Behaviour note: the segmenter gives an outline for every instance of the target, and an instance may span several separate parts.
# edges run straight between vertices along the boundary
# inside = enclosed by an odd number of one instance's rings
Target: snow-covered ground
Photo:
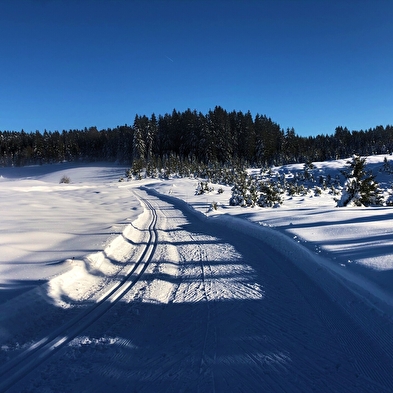
[[[0,391],[20,392],[195,391],[205,392],[252,391],[332,391],[383,392],[393,391],[393,288],[393,258],[392,207],[338,208],[328,190],[317,197],[314,193],[286,198],[279,208],[245,208],[229,206],[230,187],[214,186],[217,191],[195,196],[198,179],[147,180],[119,182],[126,168],[112,165],[77,165],[63,164],[21,168],[0,168]],[[314,174],[333,174],[345,166],[346,159],[315,164]],[[384,156],[374,156],[367,161],[385,184],[391,181],[392,174],[380,174]],[[303,169],[303,164],[272,169],[288,176]],[[69,176],[71,184],[58,184],[62,176]]]

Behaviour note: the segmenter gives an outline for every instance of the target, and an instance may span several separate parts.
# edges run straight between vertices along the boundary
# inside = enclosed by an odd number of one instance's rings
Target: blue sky
[[[393,1],[387,0],[75,0],[1,0],[0,5],[0,130],[30,131],[82,129],[93,125],[100,129],[133,123],[136,114],[145,115],[171,113],[174,108],[182,112],[188,108],[204,113],[218,105],[226,109],[268,115],[284,129],[292,126],[299,135],[333,134],[336,126],[347,126],[351,131],[393,123]]]

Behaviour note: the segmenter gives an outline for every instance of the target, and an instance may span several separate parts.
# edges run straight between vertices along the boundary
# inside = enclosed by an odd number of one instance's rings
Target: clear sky
[[[234,110],[269,116],[283,128],[293,127],[298,135],[333,134],[337,126],[346,126],[351,130],[365,129],[379,125],[393,124],[393,1],[389,0],[0,0],[0,130],[58,131],[95,126],[100,129],[133,123],[136,114],[145,115],[171,113],[174,108],[182,112],[188,108],[204,113],[218,105],[229,111]]]

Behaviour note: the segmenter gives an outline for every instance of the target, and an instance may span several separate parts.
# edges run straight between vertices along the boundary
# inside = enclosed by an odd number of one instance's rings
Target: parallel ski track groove
[[[148,240],[141,254],[133,267],[123,279],[95,304],[84,311],[56,330],[46,337],[37,342],[0,368],[0,392],[4,392],[11,388],[14,384],[68,344],[68,343],[84,330],[90,326],[110,309],[138,282],[150,263],[157,247],[158,241],[158,232],[156,228],[157,220],[157,213],[149,201],[137,195],[149,210],[151,215],[151,220],[148,227]]]

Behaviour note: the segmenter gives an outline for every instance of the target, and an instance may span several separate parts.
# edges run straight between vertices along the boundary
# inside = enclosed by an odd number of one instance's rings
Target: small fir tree
[[[263,181],[259,183],[259,189],[260,193],[259,198],[257,202],[258,206],[263,207],[273,207],[281,205],[283,202],[282,194],[283,192],[280,188],[279,184],[273,181],[267,182]]]
[[[373,174],[365,169],[366,163],[366,158],[357,155],[353,155],[352,160],[347,162],[348,168],[342,172],[346,179],[341,197],[338,201],[337,206],[345,206],[352,205],[359,206],[382,205],[382,195],[378,185]]]

